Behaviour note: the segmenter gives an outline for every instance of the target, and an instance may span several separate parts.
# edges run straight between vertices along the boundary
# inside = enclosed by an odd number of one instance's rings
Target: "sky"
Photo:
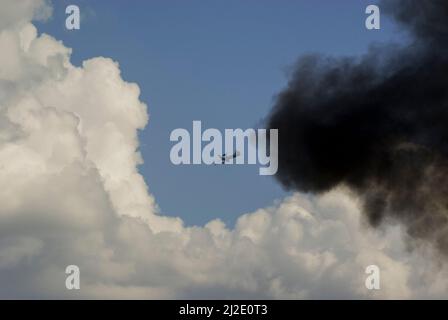
[[[150,187],[163,214],[181,217],[189,225],[201,225],[214,218],[220,218],[230,225],[242,214],[270,204],[288,194],[271,176],[258,176],[258,165],[224,166],[174,166],[169,159],[169,152],[174,143],[168,141],[171,130],[178,128],[191,129],[193,120],[201,120],[204,128],[258,128],[271,109],[276,94],[287,84],[289,69],[302,54],[319,53],[335,56],[363,54],[373,43],[402,42],[404,35],[384,16],[381,30],[368,31],[364,26],[366,6],[374,1],[258,1],[197,1],[135,1],[130,5],[122,0],[101,1],[55,1],[53,15],[50,20],[37,25],[40,32],[46,32],[63,41],[65,45],[76,48],[72,55],[72,62],[79,65],[84,59],[94,56],[107,56],[119,62],[124,80],[138,83],[141,90],[141,100],[148,104],[150,119],[148,126],[140,133],[141,143],[140,149],[144,160],[140,170],[145,179],[153,182]],[[65,7],[69,4],[76,4],[80,7],[82,19],[80,30],[68,31],[65,27]],[[176,194],[175,200],[170,196]]]
[[[388,224],[379,229],[369,228],[365,222],[358,196],[341,185],[326,193],[314,195],[282,190],[273,177],[258,176],[258,166],[174,166],[169,160],[171,131],[178,128],[190,128],[193,120],[201,120],[205,128],[248,128],[258,126],[272,107],[275,95],[286,86],[290,68],[300,55],[313,52],[338,56],[363,54],[372,43],[405,42],[407,35],[384,17],[381,31],[366,31],[364,26],[366,1],[88,1],[0,0],[0,299],[240,299],[386,299],[447,298],[448,266],[433,247],[421,243],[410,251],[406,232],[400,224]],[[80,31],[65,30],[65,6],[69,4],[79,4],[82,18]],[[367,267],[375,265],[381,273],[381,289],[373,290],[366,285]],[[79,287],[72,287],[70,270],[78,270]]]

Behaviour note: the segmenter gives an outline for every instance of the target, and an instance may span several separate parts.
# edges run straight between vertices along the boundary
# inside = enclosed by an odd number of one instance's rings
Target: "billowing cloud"
[[[202,227],[184,227],[181,219],[162,216],[157,212],[157,206],[137,168],[142,159],[138,151],[137,131],[145,126],[148,120],[147,106],[139,100],[139,86],[122,80],[118,63],[102,57],[85,60],[80,68],[69,63],[71,50],[49,35],[39,35],[30,20],[50,10],[44,1],[23,1],[19,10],[11,1],[0,0],[1,14],[15,19],[0,24],[0,231],[0,298],[310,298],[380,298],[446,297],[448,273],[445,266],[436,264],[431,249],[422,245],[411,252],[404,246],[402,230],[397,226],[379,232],[363,227],[358,200],[346,190],[339,189],[317,197],[295,194],[269,207],[241,216],[233,229],[229,229],[219,220],[212,221]],[[365,288],[365,269],[371,263],[381,268],[381,291],[370,291]],[[79,265],[81,272],[81,290],[68,291],[65,287],[65,267],[72,264]]]
[[[50,17],[52,12],[52,8],[49,3],[49,0],[2,0],[1,4],[0,19],[0,30],[12,26],[27,23],[32,19],[41,20],[45,20]]]
[[[268,127],[278,129],[281,133],[279,143],[280,162],[277,178],[286,187],[301,192],[321,193],[342,185],[347,186],[363,200],[364,214],[373,227],[395,220],[405,226],[410,240],[431,242],[448,259],[448,215],[446,182],[448,178],[447,124],[448,120],[448,61],[447,57],[448,13],[448,1],[430,0],[388,0],[381,2],[381,7],[411,35],[410,43],[399,48],[393,45],[376,45],[363,56],[338,58],[315,55],[300,58],[286,89],[279,93],[267,123]]]

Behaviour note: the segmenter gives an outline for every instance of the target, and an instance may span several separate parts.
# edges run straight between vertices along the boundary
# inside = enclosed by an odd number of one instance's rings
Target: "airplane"
[[[226,155],[224,152],[224,154],[219,156],[219,157],[221,160],[221,164],[226,164],[224,163],[228,161],[229,160],[234,159],[240,155],[240,152],[239,151],[235,151],[232,155]]]

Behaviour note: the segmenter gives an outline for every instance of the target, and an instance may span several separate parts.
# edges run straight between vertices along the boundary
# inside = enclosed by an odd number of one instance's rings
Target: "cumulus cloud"
[[[45,20],[50,17],[52,12],[52,8],[47,0],[2,0],[1,4],[0,19],[0,29],[16,25],[27,23],[32,19],[39,20]]]
[[[430,249],[423,244],[411,252],[404,246],[402,230],[397,226],[379,232],[363,227],[358,200],[346,190],[339,189],[318,197],[295,194],[268,207],[241,216],[233,229],[227,228],[221,220],[214,220],[202,227],[185,227],[181,219],[162,216],[137,167],[142,161],[138,148],[137,131],[145,126],[148,120],[147,106],[139,100],[139,86],[122,80],[118,63],[107,58],[99,57],[84,61],[80,68],[70,64],[71,50],[49,35],[39,35],[30,19],[47,17],[51,10],[45,1],[21,1],[19,6],[12,5],[17,1],[0,0],[0,154],[0,298],[389,298],[446,297],[448,272],[445,266],[437,263]],[[365,267],[376,263],[381,269],[381,291],[370,291],[365,288]],[[68,291],[65,287],[65,267],[71,264],[79,265],[81,272],[81,290]]]

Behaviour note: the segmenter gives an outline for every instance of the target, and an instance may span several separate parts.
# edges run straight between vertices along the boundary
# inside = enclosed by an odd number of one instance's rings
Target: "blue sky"
[[[382,30],[369,32],[364,26],[366,5],[379,2],[374,0],[330,1],[217,0],[161,1],[149,1],[99,0],[95,1],[62,0],[53,2],[54,10],[52,20],[37,24],[40,31],[48,33],[63,41],[65,45],[73,48],[72,60],[76,64],[95,56],[107,56],[119,62],[124,80],[138,83],[141,90],[141,100],[148,104],[150,117],[149,125],[140,135],[142,154],[145,162],[140,169],[163,214],[181,217],[188,225],[205,223],[213,218],[220,218],[230,225],[242,214],[268,205],[288,194],[270,177],[258,175],[258,166],[249,165],[231,166],[175,166],[170,162],[169,153],[173,143],[169,141],[170,132],[177,127],[191,129],[193,120],[201,120],[204,128],[249,128],[257,126],[271,109],[275,95],[287,84],[289,67],[302,55],[308,53],[320,53],[334,55],[359,55],[366,51],[369,45],[376,42],[399,42],[404,35],[382,15]],[[70,4],[79,5],[82,14],[81,30],[69,31],[65,29],[65,7]]]

